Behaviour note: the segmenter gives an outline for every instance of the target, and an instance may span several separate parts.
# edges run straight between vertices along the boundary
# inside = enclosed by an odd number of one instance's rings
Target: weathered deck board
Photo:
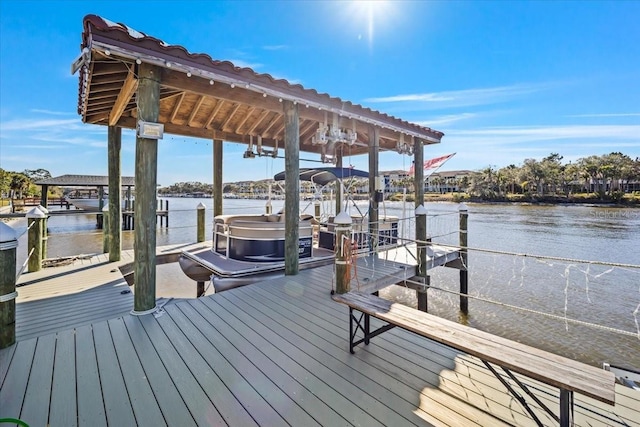
[[[56,341],[53,380],[51,395],[50,414],[49,413],[50,424],[54,426],[64,426],[73,427],[77,426],[77,410],[76,399],[72,398],[76,392],[76,373],[75,334],[73,330],[56,333]]]
[[[22,341],[15,344],[15,352],[11,361],[11,365],[0,390],[0,418],[7,417],[19,417],[21,413],[32,365],[36,347],[37,339]]]
[[[159,407],[163,415],[165,422],[170,426],[178,425],[187,427],[196,425],[194,420],[186,404],[171,379],[149,337],[139,321],[139,319],[133,316],[125,316],[123,321],[135,349],[137,357],[146,375]]]
[[[354,356],[348,352],[348,309],[330,299],[333,271],[329,266],[195,300],[174,301],[160,317],[123,315],[107,321],[80,319],[90,323],[32,339],[23,339],[8,349],[0,350],[0,417],[22,417],[40,425],[43,419],[51,425],[273,425],[429,425],[445,426],[476,425],[533,425],[532,421],[477,359],[397,328],[377,337],[372,345],[360,347]],[[576,426],[640,426],[640,398],[635,391],[617,385],[615,408],[576,394]],[[557,402],[557,390],[527,380],[545,402]],[[98,264],[64,276],[66,280],[83,281],[91,269],[101,270]],[[386,261],[370,271],[361,268],[362,277],[394,266]],[[74,305],[64,305],[70,317]],[[114,279],[104,274],[103,285]]]
[[[77,412],[78,424],[81,426],[87,426],[91,425],[100,426],[107,426],[107,419],[101,389],[100,376],[98,370],[96,351],[94,344],[94,339],[91,326],[83,326],[76,329],[76,338],[75,342],[76,352],[76,374]],[[105,381],[109,381],[109,378],[104,378]]]
[[[247,312],[259,311],[264,306],[266,312],[278,314],[274,320],[279,324],[286,325],[302,339],[307,338],[312,334],[316,335],[324,345],[321,348],[346,365],[361,372],[377,384],[374,388],[385,388],[400,398],[389,402],[392,407],[412,405],[408,410],[417,408],[422,412],[422,416],[426,417],[425,402],[420,402],[416,398],[427,398],[420,395],[421,390],[437,382],[437,375],[421,376],[410,375],[405,372],[416,372],[416,365],[404,367],[407,371],[397,368],[398,359],[393,357],[393,362],[380,369],[380,364],[385,365],[385,360],[376,360],[377,356],[361,359],[349,354],[347,335],[341,334],[343,326],[335,324],[349,320],[345,312],[332,314],[326,317],[320,309],[325,307],[321,302],[321,295],[314,295],[311,289],[305,290],[305,297],[292,300],[283,300],[267,290],[254,287],[254,289],[245,289],[244,295],[238,297],[244,302],[251,305]],[[463,421],[467,424],[478,422],[473,420],[484,419],[481,425],[491,424],[498,425],[499,421],[467,405],[458,409],[457,415],[468,413],[468,418],[455,417],[458,423]],[[402,376],[394,375],[394,370],[411,378],[414,382],[402,381]],[[446,418],[446,414],[438,413],[434,415]],[[334,319],[336,323],[332,324],[325,319]],[[239,309],[247,310],[247,308],[239,307]],[[376,369],[372,370],[373,365]]]
[[[134,415],[138,426],[157,426],[166,425],[161,411],[148,381],[149,375],[146,374],[135,351],[125,326],[121,319],[108,321],[109,329],[113,342],[115,353],[117,357],[128,396],[131,402]]]
[[[50,394],[53,374],[55,347],[55,335],[48,335],[40,338],[37,342],[28,383],[21,412],[21,418],[30,425],[46,425],[48,422],[50,399]]]

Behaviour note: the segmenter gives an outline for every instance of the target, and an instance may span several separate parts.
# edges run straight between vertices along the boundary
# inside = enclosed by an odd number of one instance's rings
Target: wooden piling
[[[122,243],[122,218],[121,185],[121,128],[114,126],[108,126],[108,186],[109,190],[108,209],[108,217],[104,218],[109,225],[108,240],[108,247],[106,251],[109,253],[109,262],[121,261]],[[127,191],[130,192],[130,186]]]
[[[134,276],[135,289],[134,300],[134,311],[139,313],[154,309],[156,304],[156,201],[158,140],[154,139],[144,138],[136,136],[135,178],[136,198],[134,216],[134,243],[135,247]],[[160,68],[144,62],[138,66],[138,74],[139,82],[137,92],[138,119],[148,122],[158,123],[161,72]]]
[[[417,261],[418,263],[416,273],[418,279],[424,286],[420,289],[415,290],[418,302],[418,309],[425,312],[428,312],[428,304],[427,293],[429,282],[427,259],[427,209],[421,204],[415,210],[416,221],[415,238],[417,242]]]
[[[29,229],[28,234],[28,252],[30,254],[28,261],[28,268],[29,272],[33,272],[41,270],[42,266],[42,231],[45,215],[41,210],[34,206],[26,215],[28,222]]]
[[[350,272],[351,250],[351,238],[352,218],[345,212],[341,212],[334,218],[335,230],[335,241],[334,246],[336,249],[335,261],[336,293],[340,294],[345,293],[350,291]]]
[[[110,221],[109,208],[109,204],[102,208],[103,222],[103,253],[108,253],[110,249]]]
[[[221,140],[214,139],[213,144],[213,217],[223,214],[223,141]]]
[[[48,252],[48,222],[49,212],[47,208],[41,205],[37,206],[37,208],[42,211],[45,216],[43,221],[42,228],[42,259],[46,259]]]
[[[205,206],[201,201],[197,206],[197,242],[203,242],[205,239]]]
[[[284,211],[285,215],[285,275],[298,275],[299,267],[299,153],[299,124],[298,105],[291,101],[283,100],[284,119],[285,127],[284,131],[285,141],[285,205]]]
[[[467,251],[468,241],[467,235],[468,223],[468,210],[466,204],[460,204],[459,209],[460,218],[459,219],[459,237],[460,253],[461,267],[459,272],[460,282],[460,310],[464,315],[468,314],[468,255]]]
[[[17,234],[14,229],[3,222],[0,222],[0,349],[8,347],[15,343],[15,299],[17,295],[16,288],[16,255],[18,243]]]
[[[369,173],[369,194],[370,200],[368,214],[369,252],[376,254],[379,241],[379,226],[378,222],[379,218],[378,211],[379,202],[377,198],[377,191],[383,191],[383,189],[378,189],[379,161],[379,128],[370,124],[369,129]]]

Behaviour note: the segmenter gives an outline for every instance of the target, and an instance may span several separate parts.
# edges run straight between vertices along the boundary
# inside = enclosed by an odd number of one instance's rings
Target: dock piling
[[[3,222],[0,222],[0,349],[8,347],[15,343],[15,298],[17,297],[16,286],[16,249],[18,245],[17,234],[14,229]]]
[[[197,242],[205,242],[205,206],[201,201],[197,206]]]
[[[110,253],[110,223],[109,208],[109,204],[107,204],[102,208],[103,226],[103,253]]]
[[[459,273],[460,281],[460,310],[464,315],[468,314],[468,256],[467,252],[468,238],[467,232],[468,226],[468,210],[466,205],[462,203],[459,207],[459,235],[460,255],[461,265]]]
[[[45,215],[41,210],[34,206],[27,214],[26,217],[28,220],[28,225],[29,229],[28,234],[28,252],[30,255],[28,261],[28,268],[29,272],[33,272],[41,270],[42,266],[42,247],[43,227]]]
[[[335,237],[336,241],[334,246],[337,250],[335,260],[336,293],[340,294],[345,293],[350,291],[350,273],[351,237],[351,229],[352,221],[351,216],[343,211],[338,214],[334,219],[335,229]]]
[[[417,277],[423,285],[422,288],[418,288],[416,291],[416,295],[418,302],[418,309],[427,313],[428,309],[427,289],[430,283],[430,279],[428,275],[427,260],[427,210],[422,203],[415,209],[416,225],[417,257],[418,264],[417,266],[416,273]]]

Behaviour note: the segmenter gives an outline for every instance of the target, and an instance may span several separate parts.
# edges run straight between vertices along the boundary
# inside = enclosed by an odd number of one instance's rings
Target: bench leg
[[[568,427],[573,426],[573,391],[561,389],[560,392],[560,427]]]
[[[349,306],[349,311],[350,323],[349,327],[350,341],[350,353],[354,355],[354,348],[361,343],[368,345],[371,339],[378,335],[395,327],[393,324],[387,324],[379,328],[372,332],[370,329],[370,321],[371,315],[366,313],[360,312],[360,316],[357,318],[353,311],[359,311]],[[356,336],[360,330],[364,337],[356,341]]]
[[[349,309],[350,325],[350,353],[354,355],[354,348],[359,344],[363,342],[367,345],[369,344],[370,334],[370,315],[365,313],[361,313],[358,319],[354,314],[354,309],[350,307]],[[364,338],[357,341],[355,339],[358,330],[362,331],[364,335]],[[363,318],[364,316],[364,327],[362,324]]]

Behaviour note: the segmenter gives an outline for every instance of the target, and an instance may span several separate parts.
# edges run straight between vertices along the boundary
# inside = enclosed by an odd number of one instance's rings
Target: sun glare
[[[367,36],[370,48],[372,49],[375,32],[375,24],[381,22],[385,17],[389,9],[389,2],[382,0],[354,0],[353,5],[356,13],[360,19],[366,19],[367,29]]]

